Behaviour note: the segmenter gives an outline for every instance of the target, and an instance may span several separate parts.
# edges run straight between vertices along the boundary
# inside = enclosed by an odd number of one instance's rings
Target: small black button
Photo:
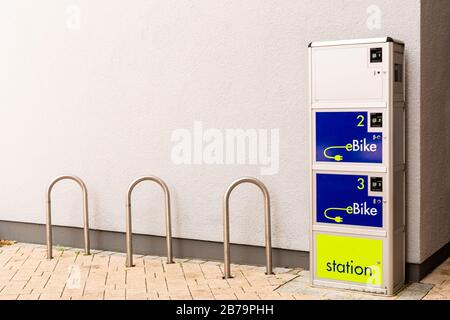
[[[371,177],[370,180],[370,190],[373,192],[382,192],[383,190],[383,178],[381,177]]]
[[[382,48],[371,48],[370,51],[370,63],[381,63],[382,61]]]
[[[370,127],[379,128],[383,127],[382,126],[382,113],[370,113]]]

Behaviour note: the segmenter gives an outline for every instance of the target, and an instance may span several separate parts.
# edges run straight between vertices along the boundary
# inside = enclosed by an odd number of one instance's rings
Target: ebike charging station
[[[311,155],[310,159],[311,211],[311,243],[310,260],[312,285],[350,289],[392,295],[403,286],[405,275],[405,117],[404,44],[389,38],[341,41],[314,42],[309,45]]]

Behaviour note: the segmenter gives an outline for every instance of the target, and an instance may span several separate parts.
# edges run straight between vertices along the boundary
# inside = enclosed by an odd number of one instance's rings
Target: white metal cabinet
[[[352,289],[392,295],[404,285],[405,247],[405,127],[404,44],[389,38],[355,40],[320,42],[311,43],[309,48],[310,74],[310,123],[311,155],[310,159],[311,195],[311,280],[313,285]]]

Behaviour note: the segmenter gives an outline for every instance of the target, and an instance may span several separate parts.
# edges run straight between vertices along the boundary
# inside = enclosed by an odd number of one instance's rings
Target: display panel
[[[350,225],[379,227],[383,227],[383,198],[380,191],[380,196],[369,195],[369,191],[372,187],[373,179],[379,179],[376,181],[382,181],[382,177],[372,177],[362,174],[329,174],[317,173],[316,178],[316,221],[322,223],[327,223],[343,225]]]
[[[383,240],[379,239],[345,236],[341,236],[319,233],[315,235],[316,251],[316,272],[318,278],[346,281],[360,283],[370,285],[381,285],[383,280]]]
[[[339,163],[342,162],[367,163],[382,163],[382,149],[383,133],[379,131],[382,128],[379,122],[381,118],[378,117],[377,127],[373,127],[369,129],[369,112],[315,112],[315,135],[316,161]]]

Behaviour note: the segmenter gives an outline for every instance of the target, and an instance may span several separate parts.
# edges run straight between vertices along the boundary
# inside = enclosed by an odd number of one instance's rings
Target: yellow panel
[[[324,234],[316,234],[316,263],[317,277],[322,278],[354,282],[372,285],[382,285],[382,264],[383,244],[383,240],[363,238],[339,236]]]

